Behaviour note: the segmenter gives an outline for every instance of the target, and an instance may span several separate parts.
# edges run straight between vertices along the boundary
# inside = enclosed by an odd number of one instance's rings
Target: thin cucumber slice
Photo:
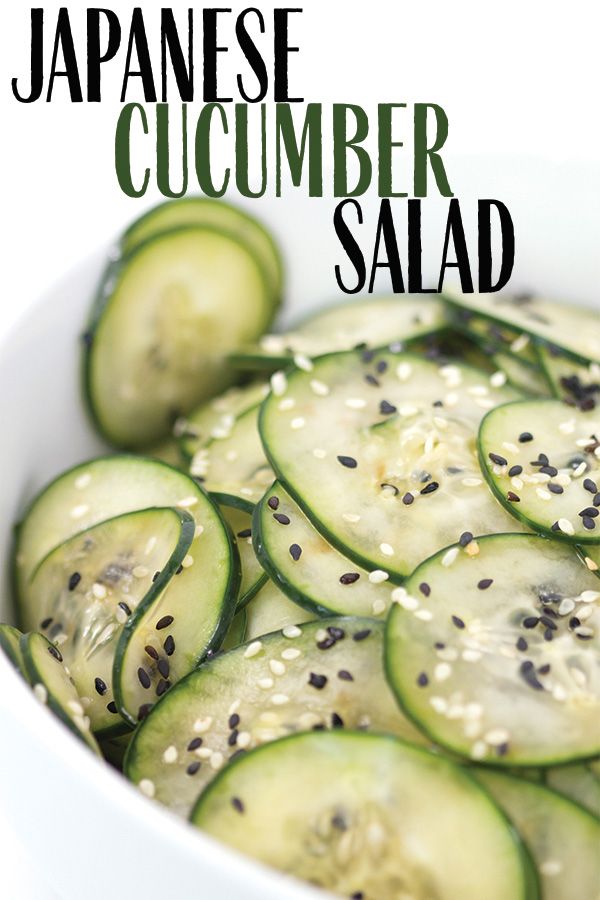
[[[585,360],[600,362],[600,321],[596,310],[562,304],[544,298],[527,295],[512,297],[500,294],[452,294],[443,295],[452,305],[466,312],[481,316],[514,330],[518,337],[520,333],[535,336],[537,342],[547,343],[561,348],[575,357]],[[513,345],[512,352],[517,352],[518,348]]]
[[[530,336],[520,329],[516,329],[484,316],[476,314],[466,309],[458,308],[451,312],[452,324],[458,331],[479,344],[483,351],[489,353],[504,353],[526,366],[533,368],[537,363],[536,347]]]
[[[196,452],[190,466],[190,471],[219,502],[230,501],[232,497],[256,503],[273,480],[273,472],[265,457],[258,429],[258,406],[254,406],[246,411],[235,420],[230,430],[221,437],[213,438],[207,445]]]
[[[214,504],[188,475],[158,461],[134,456],[116,455],[82,463],[62,474],[42,490],[29,506],[18,529],[15,556],[15,581],[19,598],[22,604],[30,577],[39,563],[49,552],[72,536],[100,522],[124,513],[155,506],[160,507],[173,506],[190,510],[202,532],[201,536],[207,562],[231,557],[231,568],[236,569],[236,558],[228,532]],[[191,551],[195,559],[201,550],[195,546]]]
[[[245,386],[235,386],[201,406],[187,416],[177,420],[174,427],[174,433],[179,443],[181,454],[189,463],[200,448],[206,446],[211,440],[227,437],[232,428],[236,418],[262,401],[269,391],[269,384],[262,382],[252,382]]]
[[[238,611],[234,617],[222,645],[221,650],[226,651],[236,648],[246,640],[247,628],[247,610],[245,608]]]
[[[382,570],[375,570],[371,573],[353,563],[330,544],[318,533],[309,520],[280,484],[276,481],[256,507],[253,526],[253,538],[256,554],[272,580],[291,600],[316,615],[371,615],[385,617],[390,603],[390,591],[386,583],[389,574]]]
[[[322,354],[353,349],[358,345],[373,347],[383,347],[393,343],[407,343],[439,331],[447,326],[444,303],[438,298],[406,295],[401,298],[393,296],[359,298],[347,303],[336,304],[311,315],[302,321],[292,330],[285,333],[264,335],[257,344],[234,352],[231,358],[233,364],[242,367],[271,369],[290,364],[295,356],[311,358]]]
[[[267,864],[341,896],[390,899],[401,897],[473,900],[500,900],[536,897],[529,885],[527,866],[520,842],[494,803],[465,772],[449,761],[386,736],[337,732],[294,735],[251,752],[221,773],[198,800],[190,821],[212,836]],[[455,840],[459,809],[461,840]]]
[[[519,358],[509,353],[498,352],[493,354],[492,358],[497,368],[506,375],[507,380],[512,386],[526,394],[543,397],[551,396],[548,381],[542,372],[532,366],[524,364]]]
[[[224,229],[235,234],[238,239],[247,245],[262,263],[267,273],[274,297],[280,298],[283,286],[283,265],[280,252],[269,230],[257,219],[238,207],[223,200],[195,196],[191,196],[171,201],[167,201],[153,208],[132,223],[122,236],[120,242],[120,249],[123,254],[129,254],[150,238],[162,232],[185,226],[210,226]]]
[[[226,387],[233,379],[225,363],[225,355],[244,342],[256,338],[268,326],[274,311],[272,297],[262,269],[248,249],[231,234],[207,228],[186,228],[156,235],[111,269],[93,309],[85,347],[85,387],[90,411],[103,436],[118,447],[144,448],[167,436],[175,419]]]
[[[247,608],[247,623],[245,639],[248,642],[271,632],[282,630],[287,626],[298,625],[314,620],[315,616],[289,599],[272,580],[268,579],[265,584],[251,601]]]
[[[590,410],[600,403],[600,365],[597,361],[584,364],[573,360],[561,352],[558,348],[551,346],[538,346],[538,355],[546,377],[552,387],[553,394],[557,397],[584,410]]]
[[[574,765],[557,767],[548,769],[546,773],[546,785],[561,794],[567,797],[585,808],[595,816],[600,817],[600,781],[589,766],[584,764],[576,764]]]
[[[489,412],[482,421],[479,433],[479,447],[481,467],[494,493],[514,517],[535,531],[577,543],[599,543],[600,537],[600,409],[583,412],[556,400],[533,400],[511,403]]]
[[[202,788],[232,755],[298,730],[326,727],[370,728],[399,735],[413,741],[424,742],[420,734],[401,714],[385,681],[382,664],[383,625],[374,620],[361,618],[329,618],[276,632],[212,659],[171,690],[137,730],[127,755],[126,775],[143,790],[148,788],[160,802],[186,816]]]
[[[5,654],[15,669],[28,681],[28,678],[26,673],[20,645],[20,641],[22,634],[18,629],[3,622],[0,626],[0,648]]]
[[[128,731],[127,733],[119,736],[106,738],[100,742],[100,748],[105,761],[122,773],[125,754],[131,740],[132,732]]]
[[[64,666],[60,651],[40,633],[24,634],[20,640],[20,648],[26,672],[36,697],[45,705],[79,738],[95,753],[101,757],[101,752],[95,739],[90,730],[90,723],[85,711],[85,707],[70,676],[68,669]]]
[[[266,453],[281,483],[327,540],[368,571],[378,569],[388,572],[392,581],[406,577],[424,557],[455,540],[466,530],[475,534],[514,530],[514,522],[491,495],[480,472],[476,454],[476,428],[485,411],[517,395],[511,387],[494,387],[487,375],[459,363],[440,365],[410,354],[348,352],[319,358],[311,371],[293,369],[286,378],[274,383],[273,391],[261,406],[259,426]]]
[[[104,734],[129,728],[118,714],[113,682],[113,666],[122,633],[126,628],[130,639],[136,641],[135,630],[148,614],[154,615],[162,593],[185,559],[194,538],[195,524],[191,515],[183,510],[164,508],[129,513],[103,522],[71,538],[50,553],[38,566],[29,585],[23,619],[25,629],[40,631],[59,648],[79,694],[87,698],[86,712],[94,732]],[[140,666],[148,659],[141,644],[137,650]]]
[[[231,530],[239,554],[241,565],[241,578],[237,601],[237,610],[243,608],[266,582],[267,577],[260,563],[257,559],[253,547],[252,528],[254,505],[244,501],[232,499],[225,500],[219,505],[224,518]]]
[[[184,468],[184,460],[182,456],[178,442],[173,438],[169,437],[145,450],[146,455],[153,459],[163,462],[176,468]]]
[[[572,900],[576,898],[595,900],[600,882],[600,821],[581,807],[556,793],[539,785],[487,770],[478,773],[478,778],[509,817],[528,847],[537,866],[544,900]]]
[[[463,548],[457,545],[441,552],[419,566],[398,593],[388,619],[386,639],[386,672],[401,706],[433,740],[455,752],[481,762],[509,766],[546,766],[594,756],[600,752],[600,585],[570,546],[533,535],[488,535]]]

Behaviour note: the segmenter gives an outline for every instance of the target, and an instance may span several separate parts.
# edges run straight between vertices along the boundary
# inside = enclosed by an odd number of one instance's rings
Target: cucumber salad
[[[16,529],[13,561],[16,625],[0,625],[0,647],[40,701],[99,757],[120,770],[143,794],[232,848],[334,895],[359,900],[592,900],[600,899],[600,316],[596,312],[528,295],[367,296],[326,306],[284,332],[275,319],[286,290],[282,257],[274,237],[255,218],[224,202],[193,198],[162,204],[131,225],[112,251],[81,340],[83,393],[92,421],[108,447],[105,454],[60,474],[26,506]]]

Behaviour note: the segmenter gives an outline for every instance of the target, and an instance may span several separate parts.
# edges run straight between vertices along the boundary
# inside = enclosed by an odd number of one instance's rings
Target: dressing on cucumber
[[[396,900],[401,897],[447,900],[532,900],[538,895],[522,845],[496,806],[465,772],[447,760],[389,737],[355,733],[332,732],[295,735],[254,750],[223,771],[200,797],[190,818],[195,825],[238,850],[276,868],[342,896]],[[456,811],[460,810],[460,841],[457,837]],[[292,791],[289,786],[300,783],[302,790]]]
[[[443,550],[417,568],[402,588],[397,589],[386,628],[386,675],[403,709],[433,740],[452,751],[484,763],[509,766],[545,766],[600,755],[600,583],[568,545],[531,535],[494,535]]]

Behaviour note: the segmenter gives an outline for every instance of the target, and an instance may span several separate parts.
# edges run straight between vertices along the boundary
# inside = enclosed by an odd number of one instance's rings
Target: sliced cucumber
[[[524,363],[517,357],[509,353],[495,352],[492,357],[496,367],[506,375],[508,382],[518,390],[530,395],[545,397],[550,396],[549,384],[547,378],[538,369]]]
[[[467,313],[476,314],[475,319],[480,316],[513,330],[517,337],[522,333],[535,336],[537,341],[554,345],[583,360],[600,362],[600,323],[597,311],[571,305],[562,304],[530,295],[512,297],[500,294],[444,294],[445,298],[455,307]],[[523,341],[516,347],[512,348],[515,353]]]
[[[458,363],[440,366],[411,354],[380,353],[374,356],[353,352],[320,357],[312,371],[292,370],[263,403],[260,416],[260,430],[267,455],[282,484],[326,539],[367,570],[382,569],[395,581],[409,574],[422,559],[470,530],[473,534],[514,530],[514,522],[491,495],[479,470],[475,439],[478,422],[486,410],[517,395],[511,387],[494,387],[487,375]]]
[[[171,690],[137,730],[127,755],[126,775],[143,789],[152,783],[156,799],[186,816],[201,789],[233,754],[292,732],[317,727],[367,727],[423,742],[421,735],[401,714],[386,684],[382,664],[383,625],[372,619],[329,618],[272,634],[211,659]]]
[[[273,480],[273,473],[265,457],[257,425],[259,406],[254,406],[246,411],[235,420],[229,432],[218,438],[213,438],[210,443],[196,452],[191,463],[190,471],[219,502],[230,502],[232,497],[256,503]]]
[[[596,900],[600,883],[600,821],[581,807],[556,793],[539,785],[487,770],[478,773],[478,778],[508,815],[532,854],[538,870],[543,900]]]
[[[476,545],[458,546],[440,552],[419,566],[398,593],[388,620],[386,639],[386,667],[389,680],[403,709],[437,742],[453,751],[485,763],[526,766],[544,766],[594,756],[600,752],[600,585],[569,546],[531,535],[494,535],[478,539]]]
[[[483,351],[489,354],[502,353],[509,355],[515,360],[532,369],[537,363],[536,346],[529,335],[523,331],[465,309],[460,308],[451,310],[450,314],[453,326],[462,334],[479,344]]]
[[[63,663],[60,651],[42,635],[38,633],[21,635],[20,648],[26,672],[36,697],[52,711],[74,734],[88,745],[96,754],[101,755],[99,747],[90,730],[90,723],[85,710],[85,706],[74,685],[68,670]]]
[[[20,644],[20,640],[22,636],[21,632],[13,626],[2,623],[0,626],[0,648],[5,654],[15,669],[27,680],[28,680],[24,665]]]
[[[281,630],[287,626],[298,625],[315,620],[314,615],[290,600],[271,579],[267,579],[265,584],[251,601],[247,608],[247,624],[245,638],[248,642],[271,632]]]
[[[182,456],[178,442],[173,438],[169,437],[149,448],[145,452],[147,456],[177,468],[184,468],[184,460]]]
[[[105,760],[112,766],[120,772],[122,772],[125,754],[131,740],[132,732],[130,731],[123,735],[107,738],[100,742],[100,749]]]
[[[222,772],[198,800],[190,820],[207,833],[262,862],[342,896],[371,898],[435,898],[439,900],[515,900],[538,896],[530,887],[527,866],[521,845],[498,808],[465,772],[446,760],[388,737],[338,732],[292,736],[252,752]],[[460,840],[456,840],[456,810],[460,810]]]
[[[389,574],[381,570],[368,571],[355,565],[322,537],[280,484],[276,481],[257,506],[254,516],[253,538],[256,554],[274,583],[294,602],[316,615],[372,615],[385,617],[390,601],[390,591],[386,583]]]
[[[582,412],[555,400],[536,400],[511,403],[489,412],[481,423],[479,441],[481,467],[494,493],[514,517],[536,531],[577,543],[600,542],[600,410]]]
[[[122,654],[129,640],[140,642],[134,637],[137,626],[149,615],[156,617],[161,594],[184,561],[194,538],[195,523],[191,515],[183,510],[164,508],[129,513],[103,522],[61,544],[40,563],[31,580],[23,613],[23,625],[27,630],[39,629],[59,648],[79,694],[87,698],[86,712],[94,732],[106,734],[126,730],[127,726],[118,714],[112,675],[118,646]],[[140,667],[148,659],[141,645],[137,650]],[[129,638],[121,645],[120,639],[125,628]]]
[[[270,232],[258,220],[241,209],[223,200],[196,196],[192,196],[172,201],[167,201],[155,207],[136,220],[124,233],[119,244],[122,254],[129,254],[146,241],[160,233],[184,226],[208,226],[222,228],[235,234],[237,238],[248,246],[262,263],[266,271],[275,298],[281,297],[283,282],[283,265],[279,250]]]
[[[595,816],[600,817],[600,781],[589,766],[584,764],[575,764],[573,765],[556,767],[548,769],[546,775],[546,785],[584,807]]]
[[[237,612],[232,621],[222,645],[221,650],[225,651],[233,649],[240,645],[246,639],[247,627],[247,610],[244,608]]]
[[[359,298],[347,303],[336,304],[309,316],[292,330],[282,334],[263,335],[258,344],[235,351],[230,358],[233,363],[243,368],[270,369],[288,365],[294,357],[309,358],[332,352],[350,350],[357,346],[382,347],[392,344],[411,342],[443,329],[447,324],[444,305],[440,298],[406,295],[401,298],[393,296]]]
[[[584,410],[590,410],[600,403],[600,366],[599,362],[581,363],[573,360],[561,352],[558,348],[551,346],[538,346],[538,353],[545,375],[551,385],[555,396]]]
[[[269,390],[269,384],[262,382],[252,382],[244,387],[234,386],[219,396],[204,404],[187,416],[176,421],[173,432],[177,437],[182,455],[189,463],[200,448],[206,446],[212,439],[221,439],[227,437],[233,426],[236,418],[262,401]]]
[[[185,228],[156,235],[110,269],[95,304],[85,346],[85,387],[90,410],[99,429],[110,442],[120,447],[137,448],[151,445],[168,435],[174,420],[227,386],[234,379],[224,362],[226,354],[244,342],[256,338],[268,326],[274,311],[273,299],[262,268],[246,247],[234,235],[207,228]]]
[[[253,504],[240,500],[234,499],[224,500],[221,504],[221,511],[232,532],[233,539],[238,549],[241,565],[241,578],[237,602],[238,611],[247,604],[266,582],[267,577],[254,552],[252,541]]]

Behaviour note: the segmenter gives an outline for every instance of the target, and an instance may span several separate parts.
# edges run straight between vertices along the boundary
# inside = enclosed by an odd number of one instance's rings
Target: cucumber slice
[[[500,294],[452,294],[443,295],[454,307],[469,313],[476,314],[473,318],[482,317],[513,330],[518,336],[521,332],[535,337],[537,342],[548,343],[561,348],[576,358],[600,362],[600,323],[597,311],[559,303],[530,295],[524,295],[513,297]],[[468,319],[468,326],[472,325],[472,319]]]
[[[176,421],[174,431],[179,443],[181,454],[189,463],[200,448],[206,446],[211,440],[226,437],[233,426],[236,418],[262,401],[269,390],[269,385],[263,382],[253,382],[243,387],[235,386],[219,396],[204,404],[187,416]]]
[[[447,324],[444,305],[440,298],[405,295],[401,298],[393,296],[358,298],[346,303],[339,303],[317,312],[302,321],[292,330],[285,333],[264,335],[257,344],[234,352],[230,357],[233,364],[243,368],[270,369],[286,366],[297,356],[310,358],[332,352],[350,350],[358,346],[383,347],[393,343],[404,343],[419,339],[445,328]]]
[[[94,307],[85,345],[85,388],[91,414],[104,437],[119,447],[138,448],[151,445],[168,434],[175,418],[186,413],[227,386],[233,379],[224,362],[225,355],[245,341],[254,339],[268,326],[274,311],[272,296],[263,271],[249,250],[231,234],[207,228],[185,228],[157,235],[111,268]]]
[[[151,458],[165,463],[176,468],[184,468],[184,463],[178,442],[173,438],[169,437],[149,448],[145,451],[147,456]]]
[[[235,571],[237,563],[228,532],[214,504],[188,475],[158,461],[132,456],[116,455],[82,463],[62,474],[42,490],[29,506],[18,529],[15,558],[15,582],[21,603],[31,575],[39,563],[49,552],[72,536],[100,522],[124,513],[155,506],[173,506],[189,510],[202,530],[202,547],[206,549],[205,560],[210,563],[231,558],[229,567]],[[195,559],[200,551],[195,542],[192,553]]]
[[[447,548],[419,566],[398,593],[388,619],[386,639],[387,676],[402,708],[439,744],[480,762],[512,766],[547,766],[600,754],[600,593],[598,581],[568,545],[529,535],[494,535],[478,539],[475,546]]]
[[[194,456],[189,470],[219,502],[231,502],[231,497],[256,503],[273,480],[273,472],[266,460],[258,429],[258,418],[259,406],[254,406],[239,416],[231,426],[231,430],[219,438],[214,438],[204,447],[198,450]]]
[[[600,781],[589,766],[582,764],[572,765],[547,769],[546,780],[547,786],[577,803],[596,816],[600,818]]]
[[[576,898],[595,900],[600,882],[600,821],[581,807],[547,788],[506,775],[486,770],[478,773],[478,778],[508,815],[529,849],[537,866],[544,900],[572,900]]]
[[[239,610],[247,604],[266,582],[267,577],[254,552],[252,541],[253,504],[238,499],[231,499],[221,502],[220,507],[224,518],[231,530],[234,542],[237,547],[241,564],[241,578],[237,601],[237,609]]]
[[[281,296],[283,285],[283,264],[279,250],[269,230],[255,218],[238,207],[223,200],[195,196],[191,196],[171,201],[167,201],[155,207],[132,223],[121,237],[120,249],[123,254],[129,254],[146,241],[160,233],[184,226],[211,226],[232,232],[237,238],[248,246],[264,266],[273,294],[277,299]]]
[[[327,540],[368,571],[381,568],[395,581],[405,577],[424,558],[469,530],[475,534],[514,529],[514,522],[489,493],[477,463],[475,434],[480,419],[486,410],[517,395],[510,387],[494,387],[487,376],[462,364],[442,365],[408,354],[350,352],[321,357],[310,372],[293,369],[262,404],[259,425],[266,453],[281,483]]]
[[[125,754],[131,740],[132,732],[130,731],[125,734],[119,736],[107,738],[100,742],[100,748],[105,761],[122,773]]]
[[[248,642],[271,632],[281,630],[287,626],[298,625],[314,620],[315,616],[292,601],[268,578],[266,582],[247,607],[247,623],[245,639]]]
[[[552,346],[546,347],[540,346],[537,351],[546,377],[551,385],[555,396],[584,410],[594,409],[600,402],[600,364],[596,362],[585,364],[573,360],[564,354],[557,348]]]
[[[210,660],[169,692],[137,730],[126,758],[126,775],[143,790],[151,783],[157,800],[186,816],[201,789],[233,754],[295,731],[321,727],[360,727],[393,733],[416,742],[424,742],[420,734],[400,712],[385,681],[382,664],[383,625],[374,620],[361,618],[329,618],[271,634]]]
[[[533,368],[537,365],[536,347],[530,336],[522,331],[464,309],[460,308],[452,310],[450,314],[453,325],[458,331],[477,343],[485,353],[503,353],[526,366]]]
[[[107,734],[128,729],[118,714],[113,685],[113,669],[117,647],[124,653],[129,640],[137,644],[138,667],[151,662],[135,634],[139,625],[144,629],[144,619],[160,617],[161,593],[184,561],[194,537],[195,524],[191,515],[183,510],[165,508],[139,511],[108,520],[66,541],[48,555],[36,569],[29,586],[23,619],[24,627],[30,630],[39,629],[58,647],[79,694],[87,698],[86,712],[94,732]],[[120,639],[125,629],[128,635],[124,643]]]
[[[225,651],[233,649],[240,645],[246,639],[247,627],[247,612],[245,608],[238,611],[234,617],[222,645],[221,650]]]
[[[26,672],[36,697],[45,705],[79,738],[95,753],[101,757],[100,748],[90,730],[89,719],[86,714],[85,707],[70,676],[68,669],[64,666],[60,651],[42,635],[38,633],[21,635],[20,648]]]
[[[254,516],[253,538],[256,554],[272,580],[291,600],[316,615],[371,615],[385,617],[390,603],[390,591],[386,584],[388,573],[378,569],[371,573],[354,564],[321,536],[279,483],[275,482],[257,506]]]
[[[15,669],[27,680],[28,680],[20,647],[21,632],[12,626],[1,622],[0,627],[0,648],[5,654]]]
[[[440,900],[511,900],[538,896],[529,886],[527,868],[521,844],[496,806],[465,772],[444,759],[385,736],[335,732],[295,735],[256,750],[223,771],[198,800],[190,820],[208,834],[267,864],[344,897],[385,898],[436,898]],[[457,809],[460,813],[460,838],[457,842]],[[289,789],[295,782],[303,785],[299,791]]]
[[[508,381],[512,386],[526,394],[543,397],[550,396],[549,384],[544,374],[537,369],[524,363],[517,357],[509,353],[497,352],[491,355],[495,366],[506,375]]]
[[[479,447],[481,467],[494,493],[513,516],[534,530],[572,542],[585,543],[600,542],[600,420],[600,411],[582,412],[555,400],[534,400],[511,403],[489,412],[481,423],[479,435]]]

